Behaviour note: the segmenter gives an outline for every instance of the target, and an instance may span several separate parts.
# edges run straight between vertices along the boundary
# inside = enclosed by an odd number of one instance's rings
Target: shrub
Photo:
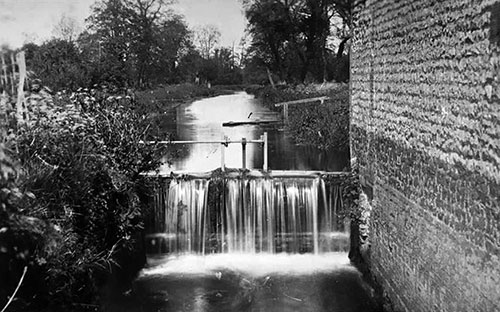
[[[289,108],[289,121],[287,128],[296,144],[311,145],[324,150],[336,150],[345,151],[349,149],[349,90],[347,85],[343,84],[330,84],[325,86],[319,85],[299,85],[294,87],[284,86],[280,86],[277,90],[270,87],[263,87],[246,91],[253,93],[268,107],[273,110],[278,110],[283,109],[274,107],[275,103],[290,101],[300,99],[324,96],[328,96],[330,99],[321,104],[315,103],[292,105]]]
[[[153,145],[146,145],[139,143],[145,136],[145,129],[138,123],[139,117],[131,108],[134,104],[132,98],[125,95],[112,96],[108,94],[84,90],[71,96],[61,93],[56,97],[53,105],[48,105],[43,113],[27,127],[19,129],[15,144],[18,152],[20,167],[6,166],[13,161],[0,152],[3,173],[4,166],[11,171],[2,182],[2,220],[7,220],[0,224],[0,228],[6,228],[10,236],[1,241],[20,245],[28,240],[34,243],[25,247],[24,261],[15,254],[8,254],[9,262],[28,266],[32,276],[39,276],[29,284],[44,285],[24,296],[36,296],[37,300],[30,298],[31,304],[38,304],[37,309],[49,306],[59,307],[79,303],[94,303],[98,289],[106,279],[110,271],[119,269],[119,263],[123,257],[131,257],[136,251],[138,233],[142,230],[143,208],[139,200],[138,188],[142,180],[140,172],[157,169],[163,150]],[[136,270],[143,264],[138,263]]]

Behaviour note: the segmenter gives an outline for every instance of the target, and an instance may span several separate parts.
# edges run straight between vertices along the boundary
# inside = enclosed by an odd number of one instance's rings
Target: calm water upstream
[[[234,94],[209,98],[182,105],[172,112],[170,129],[176,140],[189,141],[207,141],[220,140],[226,135],[230,140],[251,139],[258,139],[266,131],[269,136],[269,168],[276,170],[315,170],[340,171],[348,166],[349,156],[345,153],[321,151],[313,147],[293,145],[286,132],[282,131],[283,126],[279,123],[263,125],[247,125],[232,127],[223,127],[223,123],[231,121],[239,122],[244,121],[265,121],[280,120],[280,114],[272,111],[262,105],[259,100],[244,92]],[[163,166],[164,171],[174,171],[205,172],[221,167],[221,144],[187,144],[178,147],[182,150],[181,157]],[[262,168],[263,162],[263,152],[261,144],[247,144],[247,169]],[[225,162],[227,167],[234,168],[241,168],[242,162],[242,149],[241,144],[229,144],[225,153]]]
[[[347,235],[336,227],[326,204],[319,208],[321,179],[306,180],[227,181],[225,209],[211,217],[206,203],[209,180],[172,181],[160,204],[159,222],[163,232],[159,230],[148,243],[161,248],[159,241],[164,244],[163,254],[149,256],[147,266],[140,274],[130,291],[105,301],[103,308],[107,311],[187,311],[212,312],[232,311],[375,312],[370,295],[371,290],[363,281],[360,274],[349,262],[347,252],[335,252],[324,235],[333,233],[347,242]],[[246,92],[197,101],[178,107],[172,117],[171,129],[177,140],[211,141],[227,135],[231,140],[258,139],[265,130],[269,133],[269,168],[279,170],[317,170],[340,171],[347,165],[349,155],[321,152],[313,148],[298,147],[291,144],[281,125],[223,127],[222,122],[252,120],[278,120],[280,116],[264,107]],[[181,157],[161,168],[166,172],[205,172],[221,167],[220,144],[185,145],[182,149]],[[262,168],[262,146],[248,144],[247,149],[247,168]],[[226,167],[241,168],[241,144],[230,144],[226,151]],[[206,241],[216,242],[213,250]],[[279,243],[273,240],[280,237]]]

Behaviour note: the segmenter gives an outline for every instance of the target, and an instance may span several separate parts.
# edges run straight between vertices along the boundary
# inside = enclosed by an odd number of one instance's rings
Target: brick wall
[[[351,149],[359,164],[362,183],[370,196],[373,210],[371,240],[370,269],[398,311],[500,311],[500,11],[500,1],[431,0],[365,0],[356,4],[356,28],[352,51],[352,82]]]

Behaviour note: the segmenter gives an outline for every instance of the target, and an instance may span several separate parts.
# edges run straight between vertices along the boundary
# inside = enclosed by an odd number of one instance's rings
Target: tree
[[[102,74],[111,73],[117,84],[130,84],[140,87],[145,87],[155,83],[175,80],[176,68],[182,56],[191,45],[189,38],[190,33],[182,17],[178,15],[173,14],[169,8],[171,1],[163,0],[101,0],[94,8],[91,16],[88,20],[90,30],[85,36],[86,46],[89,51],[98,51]]]
[[[268,69],[278,74],[281,80],[293,80],[304,81],[309,78],[318,81],[325,81],[328,75],[327,71],[328,57],[327,41],[331,34],[330,30],[333,16],[340,17],[344,23],[351,23],[351,0],[243,0],[245,14],[249,23],[247,30],[252,37],[250,52],[250,57],[259,58],[261,63],[265,65]],[[342,53],[341,48],[345,45],[341,45],[338,52]]]
[[[99,72],[105,75],[106,80],[111,81],[118,85],[131,84],[133,83],[135,57],[131,47],[134,43],[137,31],[135,27],[131,27],[131,19],[134,12],[130,7],[126,6],[124,2],[119,0],[104,0],[94,5],[91,16],[86,20],[89,26],[89,32],[84,34],[80,41],[86,40],[82,43],[88,49],[97,52],[99,61]]]
[[[245,11],[246,17],[249,23],[247,30],[252,37],[251,47],[249,51],[250,57],[257,57],[267,67],[275,72],[279,75],[281,80],[285,80],[287,77],[285,62],[286,57],[290,54],[290,42],[292,37],[297,37],[295,29],[296,22],[291,19],[290,12],[290,4],[275,0],[269,1],[259,0],[254,2],[249,1],[245,3]]]
[[[214,50],[214,55],[213,60],[216,66],[216,71],[217,77],[213,81],[217,84],[237,84],[241,83],[242,79],[240,68],[237,66],[233,49],[225,47],[222,47]]]
[[[166,19],[167,15],[166,6],[171,3],[171,1],[163,0],[130,0],[126,2],[133,11],[130,22],[136,28],[136,34],[135,43],[132,48],[136,55],[137,61],[136,68],[138,86],[143,86],[153,78],[153,67],[155,62],[154,55],[157,47],[155,38],[162,22]]]
[[[187,55],[190,50],[194,49],[190,39],[191,33],[182,17],[178,15],[172,15],[170,18],[162,22],[157,29],[157,34],[155,40],[155,44],[156,48],[152,51],[153,57],[151,58],[154,63],[151,69],[151,80],[157,80],[158,83],[167,82],[179,82],[180,76],[178,68],[183,60],[183,56]]]
[[[206,25],[195,30],[195,42],[199,50],[202,57],[208,60],[213,51],[215,47],[219,42],[221,34],[217,27],[214,25]]]
[[[42,83],[54,90],[71,89],[75,89],[83,85],[88,85],[88,78],[82,57],[75,43],[59,39],[53,39],[38,46],[31,44],[26,44],[22,49],[27,51],[26,56],[27,67],[34,72],[37,77],[42,79]]]
[[[63,14],[60,19],[54,27],[52,31],[54,36],[57,38],[71,42],[73,42],[78,36],[81,31],[81,28],[75,18]]]

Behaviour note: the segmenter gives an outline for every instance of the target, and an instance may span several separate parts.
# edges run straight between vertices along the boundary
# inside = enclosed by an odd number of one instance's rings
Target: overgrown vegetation
[[[43,110],[32,114],[28,125],[17,128],[16,135],[4,140],[0,146],[2,214],[0,221],[0,260],[2,269],[0,305],[4,304],[17,282],[20,270],[25,266],[29,268],[27,276],[29,282],[14,305],[18,308],[40,309],[67,306],[72,309],[96,303],[98,291],[112,272],[120,271],[124,280],[142,267],[144,260],[140,251],[143,209],[139,198],[141,194],[138,189],[143,181],[139,173],[156,169],[164,152],[159,146],[139,144],[144,137],[146,129],[137,122],[140,118],[131,108],[135,105],[133,99],[124,94],[114,95],[102,92],[92,94],[83,92],[70,95],[61,94]],[[3,134],[9,131],[3,128]]]
[[[249,89],[248,92],[252,92],[270,108],[276,110],[282,110],[282,108],[276,108],[274,104],[293,100],[326,96],[330,98],[322,103],[319,102],[298,104],[289,106],[289,121],[287,128],[296,144],[312,145],[324,150],[332,150],[347,151],[349,148],[349,89],[347,84],[333,84],[319,85],[311,84],[307,86],[301,85],[294,87],[287,86],[275,89],[271,87],[264,87]]]

